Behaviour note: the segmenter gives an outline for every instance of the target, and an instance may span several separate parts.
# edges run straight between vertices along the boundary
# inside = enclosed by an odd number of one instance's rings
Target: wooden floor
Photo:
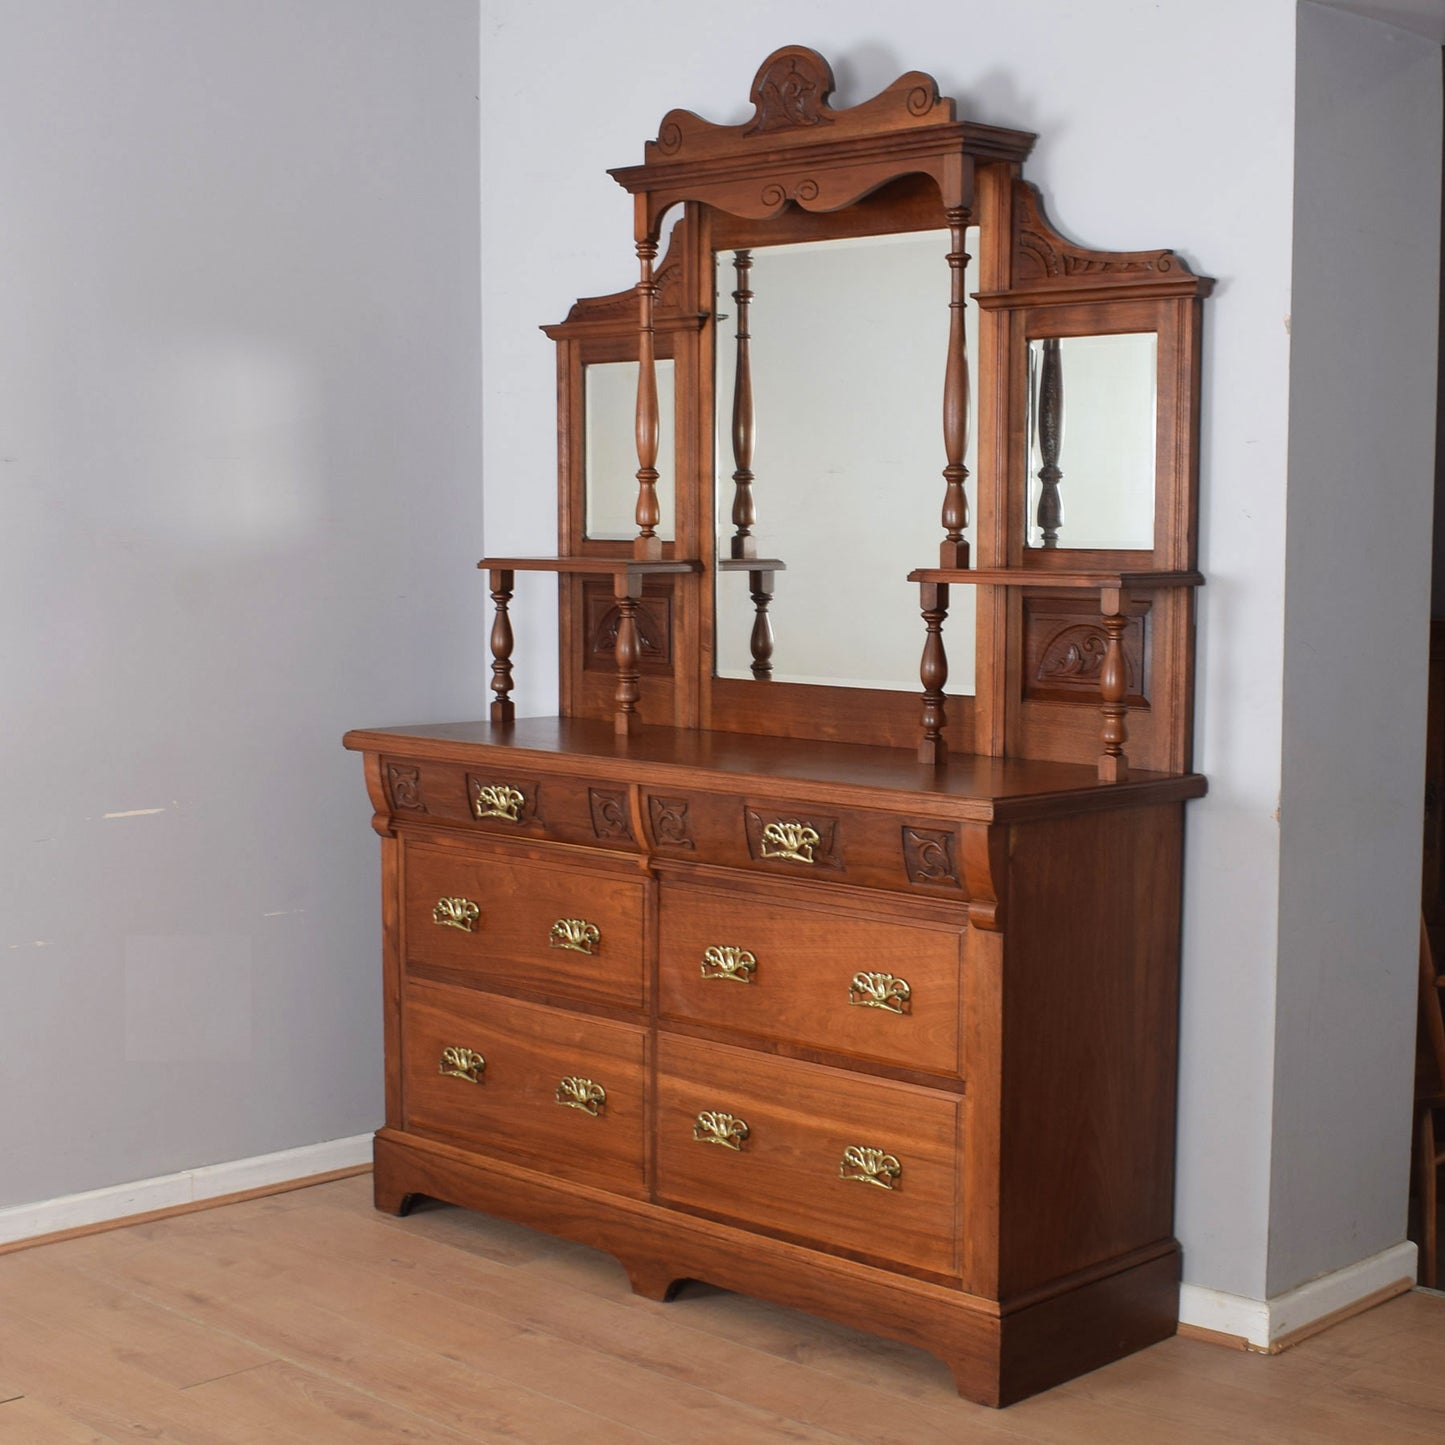
[[[767,1445],[771,1442],[850,1441],[878,1445],[948,1445],[976,1441],[1105,1442],[1109,1445],[1332,1441],[1372,1445],[1445,1439],[1445,1296],[1414,1291],[1272,1359],[1178,1338],[1001,1413],[960,1401],[944,1368],[925,1354],[783,1309],[694,1285],[669,1306],[631,1296],[622,1270],[606,1255],[458,1210],[430,1205],[403,1222],[373,1213],[366,1176],[0,1256],[0,1442],[28,1445],[138,1440],[213,1445],[323,1445],[333,1442],[545,1442],[549,1445]]]

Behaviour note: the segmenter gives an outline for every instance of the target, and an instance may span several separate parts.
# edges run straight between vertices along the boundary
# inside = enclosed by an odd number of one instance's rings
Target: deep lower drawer
[[[439,984],[411,983],[403,1001],[403,1126],[471,1148],[529,1164],[561,1177],[640,1197],[644,1192],[643,1137],[646,1041],[643,1029]]]
[[[664,1017],[705,1023],[768,1038],[955,1076],[960,1073],[960,1001],[963,934],[957,926],[891,922],[827,907],[774,903],[686,885],[662,884],[660,891],[660,1008]]]
[[[908,1265],[951,1276],[958,1272],[958,1188],[962,1099],[958,1096],[714,1044],[662,1036],[658,1042],[657,1193],[667,1202],[855,1255]]]
[[[504,851],[488,853],[407,843],[404,855],[404,955],[409,963],[434,964],[473,971],[493,987],[514,988],[640,1009],[643,998],[643,929],[645,885],[636,876],[574,863],[564,865],[511,857]]]

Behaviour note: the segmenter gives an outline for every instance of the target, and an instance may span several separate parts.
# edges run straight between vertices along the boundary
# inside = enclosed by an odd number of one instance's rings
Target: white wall
[[[345,727],[477,714],[485,701],[483,596],[470,565],[480,553],[476,5],[464,0],[2,0],[0,22],[0,709],[6,819],[0,867],[0,1206],[367,1131],[382,1114],[376,853],[359,763],[339,746]]]
[[[1268,1288],[1272,1295],[1387,1248],[1403,1238],[1410,1144],[1434,469],[1440,222],[1441,50],[1432,40],[1307,3],[1299,9],[1293,327],[1286,580],[1282,841]]]
[[[630,200],[604,169],[637,162],[665,111],[681,104],[722,122],[746,118],[750,80],[763,57],[782,43],[809,43],[833,61],[843,106],[871,96],[909,68],[930,70],[971,119],[1039,131],[1040,144],[1028,167],[1061,227],[1094,247],[1125,249],[1172,246],[1221,283],[1207,307],[1202,458],[1202,569],[1197,766],[1210,777],[1210,797],[1189,809],[1177,1224],[1191,1281],[1262,1299],[1266,1274],[1278,891],[1285,493],[1289,350],[1294,7],[1290,0],[1218,0],[1209,6],[1102,0],[1088,6],[1024,0],[1006,5],[925,0],[738,0],[723,10],[639,0],[624,7],[486,0],[482,35],[483,161],[487,202],[482,241],[489,545],[502,555],[554,546],[553,353],[535,326],[562,317],[574,296],[610,292],[634,281]],[[541,587],[517,607],[522,710],[550,711],[554,647]]]

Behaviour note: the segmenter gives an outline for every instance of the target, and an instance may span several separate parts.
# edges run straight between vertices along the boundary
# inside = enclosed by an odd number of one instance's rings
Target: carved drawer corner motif
[[[623,792],[589,788],[588,795],[593,834],[599,839],[618,838],[634,840],[628,806],[627,794]]]
[[[695,844],[690,832],[687,800],[649,796],[649,814],[654,841],[658,846],[694,850]]]
[[[744,807],[744,823],[750,856],[756,861],[794,865],[801,871],[806,867],[843,872],[838,822],[836,818],[780,811],[763,813],[756,809]]]
[[[387,765],[387,779],[390,796],[395,809],[423,813],[429,812],[422,794],[419,768],[392,763]]]
[[[902,847],[905,870],[909,881],[914,884],[944,886],[960,889],[961,884],[955,860],[955,841],[953,833],[947,830],[932,830],[903,826],[902,831]]]

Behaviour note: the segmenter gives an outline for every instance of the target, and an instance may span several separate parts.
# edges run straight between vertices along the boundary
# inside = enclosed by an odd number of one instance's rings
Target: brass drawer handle
[[[742,1119],[725,1112],[703,1111],[696,1116],[693,1131],[693,1139],[699,1142],[717,1145],[740,1153],[750,1134],[749,1125]]]
[[[559,919],[552,926],[549,937],[549,947],[579,952],[590,955],[595,954],[600,946],[601,934],[597,926],[581,919]]]
[[[457,1046],[443,1047],[440,1058],[439,1071],[441,1075],[458,1078],[474,1084],[482,1083],[486,1065],[485,1059],[480,1053],[468,1048]]]
[[[438,899],[433,909],[432,920],[434,924],[453,928],[470,933],[476,932],[481,912],[477,903],[463,897],[443,897]]]
[[[714,945],[706,948],[703,953],[700,968],[701,976],[706,979],[734,980],[746,984],[753,983],[758,961],[752,952],[732,945]]]
[[[765,825],[761,832],[761,857],[772,859],[787,859],[808,864],[814,864],[813,848],[821,841],[821,836],[811,825],[795,820],[790,821],[776,820]]]
[[[525,799],[523,793],[516,788],[503,784],[477,784],[473,801],[473,812],[477,819],[495,818],[514,823],[519,822]]]
[[[839,1165],[839,1178],[893,1190],[901,1178],[902,1166],[897,1158],[878,1149],[857,1145],[846,1147]]]
[[[849,986],[848,1001],[849,1005],[881,1009],[899,1016],[911,1012],[911,987],[905,979],[883,972],[859,972],[854,975]]]
[[[555,1095],[557,1104],[579,1110],[593,1117],[599,1116],[606,1106],[606,1088],[588,1079],[575,1076],[566,1076],[559,1081]]]

